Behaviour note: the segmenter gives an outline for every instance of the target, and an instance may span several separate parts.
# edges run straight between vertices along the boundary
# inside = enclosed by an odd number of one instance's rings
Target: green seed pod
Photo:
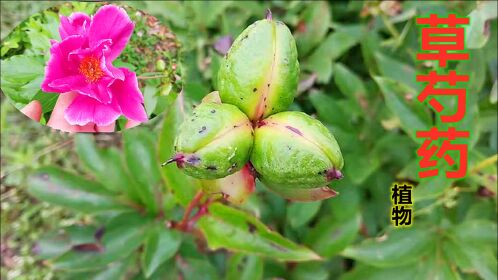
[[[255,189],[255,177],[253,173],[249,164],[246,164],[241,170],[233,174],[223,178],[214,180],[201,180],[203,190],[207,193],[212,194],[218,193],[222,193],[228,201],[234,204],[243,204]]]
[[[279,21],[272,20],[271,16],[266,19],[255,22],[244,30],[234,42],[220,67],[218,75],[218,82],[221,99],[224,103],[236,105],[241,110],[253,121],[258,120],[279,112],[286,110],[293,101],[297,89],[299,74],[299,63],[297,59],[297,51],[294,38],[285,24]]]
[[[166,163],[176,162],[178,167],[183,169],[188,175],[200,179],[216,179],[224,177],[234,173],[239,170],[245,165],[249,158],[253,143],[253,130],[251,124],[245,115],[235,106],[228,104],[219,104],[211,102],[204,102],[195,108],[191,117],[185,120],[181,126],[175,141],[175,147],[176,155]]]
[[[281,112],[259,122],[255,132],[254,146],[251,156],[251,161],[261,180],[270,188],[283,195],[296,200],[301,195],[307,194],[311,197],[305,200],[319,197],[333,196],[333,192],[323,189],[331,180],[342,178],[341,170],[344,164],[338,143],[325,126],[315,119],[301,112]],[[315,189],[314,194],[308,193],[307,189]]]
[[[166,69],[166,65],[164,60],[160,59],[156,61],[156,71],[164,71]]]

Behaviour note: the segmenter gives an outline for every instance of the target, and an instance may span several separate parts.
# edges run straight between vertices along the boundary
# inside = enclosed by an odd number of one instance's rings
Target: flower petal
[[[90,83],[86,81],[84,75],[76,74],[78,75],[73,75],[54,80],[47,85],[61,93],[65,92],[74,91],[78,93],[92,98],[100,102],[107,104],[111,103],[111,94],[108,88],[112,83],[114,79],[110,77],[105,77],[101,78],[98,82],[94,83]]]
[[[69,60],[69,54],[81,48],[85,42],[85,38],[79,35],[76,35],[65,38],[62,42],[53,44],[50,49],[50,58],[45,68],[45,75],[44,80],[41,85],[41,89],[46,92],[51,92],[62,93],[67,91],[51,87],[50,84],[55,80],[78,74],[78,67],[77,62]]]
[[[68,123],[72,125],[85,125],[91,122],[95,123],[98,126],[106,126],[111,124],[118,118],[121,113],[119,107],[114,102],[109,104],[105,104],[101,103],[93,98],[82,95],[78,95],[69,106],[65,111],[64,116]]]
[[[62,40],[69,36],[74,35],[87,35],[87,32],[91,23],[91,19],[87,14],[76,12],[67,17],[60,15],[60,21],[59,32]]]
[[[92,47],[88,48],[82,48],[72,51],[69,55],[69,59],[73,61],[78,61],[78,62],[85,57],[89,56],[93,56],[102,60],[102,59],[105,54],[106,53],[110,52],[110,47],[112,44],[112,40],[110,39],[104,39],[106,40],[101,40],[95,43]]]
[[[108,39],[112,40],[111,50],[107,56],[106,56],[111,63],[121,52],[125,48],[127,43],[133,32],[134,25],[128,16],[125,10],[113,5],[107,5],[100,8],[94,16],[89,31],[89,44],[92,46],[101,40]]]
[[[137,78],[135,73],[130,71],[125,68],[120,68],[124,73],[125,78],[124,81],[119,80],[115,80],[113,84],[109,88],[112,95],[118,104],[123,114],[129,119],[141,122],[144,122],[148,120],[143,104],[143,96],[138,86]]]
[[[104,58],[106,57],[102,57],[101,63],[101,67],[104,72],[108,75],[116,79],[123,80],[125,79],[124,72],[119,68],[114,67],[109,61]]]

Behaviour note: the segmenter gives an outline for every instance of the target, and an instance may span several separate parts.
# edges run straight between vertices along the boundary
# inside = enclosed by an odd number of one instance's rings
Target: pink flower
[[[111,125],[121,114],[129,119],[140,122],[146,121],[147,117],[143,105],[143,96],[138,86],[137,78],[135,73],[125,68],[117,68],[112,65],[113,60],[117,58],[126,46],[133,32],[134,25],[124,10],[113,5],[107,5],[100,8],[93,17],[80,13],[74,13],[68,17],[61,16],[59,31],[62,42],[52,41],[51,56],[45,69],[45,78],[41,86],[42,91],[49,92],[78,94],[64,112],[64,117],[70,125],[85,125],[89,123],[94,123],[99,126]]]

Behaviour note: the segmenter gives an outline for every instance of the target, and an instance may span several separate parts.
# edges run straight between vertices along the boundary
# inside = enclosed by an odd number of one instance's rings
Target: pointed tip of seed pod
[[[335,190],[328,187],[322,187],[321,190],[323,193],[327,193],[331,196],[328,197],[334,197],[338,195],[340,193],[336,191]]]
[[[272,21],[272,13],[270,9],[268,8],[266,11],[266,16],[265,16],[267,20]]]
[[[328,170],[326,174],[327,180],[331,181],[332,180],[342,179],[344,176],[341,171],[335,168],[332,168]]]
[[[179,167],[181,166],[179,165],[183,162],[184,156],[183,154],[177,154],[165,162],[161,164],[161,167],[163,167],[171,163],[176,162]]]
[[[221,99],[218,91],[214,91],[208,94],[203,98],[201,102],[204,103],[211,103],[222,104]]]

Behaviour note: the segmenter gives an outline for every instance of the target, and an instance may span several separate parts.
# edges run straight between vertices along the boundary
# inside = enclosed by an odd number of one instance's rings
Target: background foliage
[[[127,131],[120,135],[60,135],[27,120],[2,99],[2,196],[2,279],[66,279],[178,279],[272,279],[497,279],[496,243],[497,117],[496,99],[497,39],[496,2],[450,1],[446,2],[392,1],[310,2],[293,1],[249,2],[144,2],[126,3],[155,15],[175,32],[182,44],[184,57],[181,66],[185,93],[168,106],[166,114],[145,126]],[[222,37],[238,35],[248,24],[263,17],[266,8],[271,8],[274,18],[284,21],[294,32],[298,45],[302,77],[293,109],[310,113],[325,123],[340,143],[345,159],[345,178],[332,186],[341,193],[338,197],[321,202],[299,203],[287,201],[268,191],[258,183],[256,192],[242,208],[214,202],[189,235],[167,228],[167,222],[180,220],[188,203],[196,193],[199,183],[170,166],[160,169],[159,164],[170,156],[176,128],[188,111],[206,94],[216,88],[216,74],[222,57],[214,47]],[[469,74],[467,115],[458,128],[470,131],[469,175],[461,181],[440,176],[419,181],[417,177],[418,158],[415,153],[419,143],[413,132],[439,124],[428,106],[414,100],[423,85],[415,82],[415,73],[429,71],[434,65],[416,60],[419,33],[413,17],[431,13],[470,15],[471,23],[466,32],[471,61],[450,64],[450,68]],[[390,184],[395,181],[408,181],[416,184],[414,227],[394,230],[390,225]],[[2,2],[2,36],[26,16],[48,3]]]

